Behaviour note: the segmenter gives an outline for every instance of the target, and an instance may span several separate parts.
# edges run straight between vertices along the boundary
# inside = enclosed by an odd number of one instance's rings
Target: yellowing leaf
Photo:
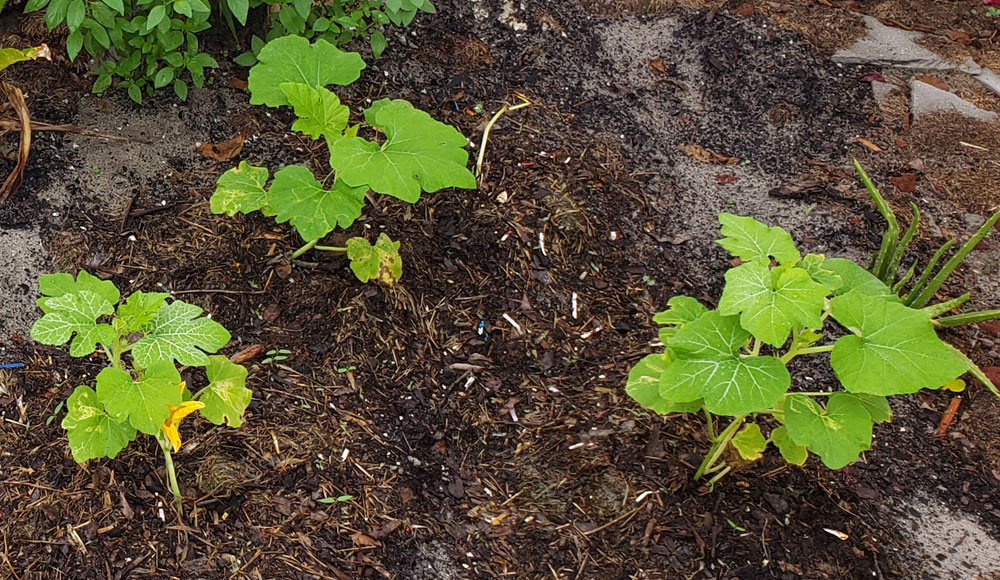
[[[966,387],[966,382],[958,377],[942,386],[942,389],[948,390],[954,392],[959,393],[964,391]]]

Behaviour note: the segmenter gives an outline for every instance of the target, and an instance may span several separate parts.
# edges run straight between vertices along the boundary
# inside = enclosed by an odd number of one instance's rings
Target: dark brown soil
[[[784,200],[765,221],[784,223],[810,251],[872,251],[882,227],[849,172],[849,158],[865,153],[856,136],[913,140],[913,148],[869,160],[880,183],[902,167],[910,151],[926,160],[934,181],[967,184],[981,178],[942,169],[929,130],[905,127],[878,113],[861,69],[830,64],[795,32],[776,28],[765,16],[658,6],[677,24],[667,35],[634,38],[664,58],[666,75],[640,61],[627,72],[602,46],[601,30],[626,23],[642,33],[649,24],[553,0],[533,2],[522,34],[496,21],[501,2],[482,2],[492,18],[477,21],[473,3],[439,1],[439,16],[422,19],[416,49],[397,43],[340,97],[356,111],[370,98],[404,97],[478,141],[489,114],[520,92],[534,105],[504,117],[488,140],[486,177],[479,192],[443,191],[410,205],[378,197],[355,226],[330,238],[386,231],[403,243],[404,279],[392,290],[357,283],[343,258],[312,252],[287,268],[276,258],[298,246],[294,231],[258,215],[228,218],[208,212],[216,177],[230,165],[188,155],[172,160],[170,176],[147,182],[127,177],[132,211],[166,208],[129,218],[124,207],[104,207],[84,181],[67,222],[51,223],[37,193],[64,173],[74,154],[56,141],[33,157],[24,188],[0,212],[0,228],[43,227],[55,269],[86,268],[131,289],[163,289],[203,307],[233,332],[229,355],[249,344],[292,351],[284,362],[251,365],[252,402],[243,429],[230,430],[195,421],[185,427],[186,449],[176,457],[189,512],[183,522],[172,515],[157,445],[141,439],[116,459],[77,466],[69,456],[56,408],[73,388],[94,376],[103,364],[4,335],[3,361],[25,362],[25,368],[0,371],[0,578],[486,579],[951,578],[910,536],[908,502],[932,499],[1000,534],[1000,442],[994,420],[1000,404],[973,385],[949,437],[931,438],[951,393],[928,393],[892,403],[897,419],[881,427],[863,461],[834,473],[814,461],[792,468],[772,454],[729,475],[711,492],[690,479],[708,444],[697,417],[651,417],[624,395],[624,378],[655,337],[650,317],[677,293],[715,301],[727,260],[712,240],[714,213],[730,202],[745,211]],[[183,113],[215,143],[243,130],[253,135],[239,159],[268,164],[323,162],[321,149],[290,134],[287,111],[229,110],[221,97],[209,107]],[[749,169],[696,168],[677,147],[688,142],[749,162]],[[985,365],[995,357],[996,332],[973,328],[951,335]],[[29,95],[37,118],[70,121],[76,109],[35,85]],[[997,206],[995,183],[990,197],[953,195],[944,224]],[[74,104],[86,92],[86,81],[58,62],[53,80]],[[730,197],[711,198],[696,185],[739,171]],[[138,108],[115,96],[107,104],[133,116],[176,106],[165,96]],[[245,100],[227,81],[246,72],[226,65],[211,90]],[[805,180],[821,182],[804,200],[780,188]],[[697,107],[688,98],[694,80],[705,80]],[[927,231],[921,252],[951,231]],[[970,569],[967,577],[988,578],[998,570]],[[987,177],[997,170],[965,159]],[[328,505],[320,500],[344,495],[353,499]]]

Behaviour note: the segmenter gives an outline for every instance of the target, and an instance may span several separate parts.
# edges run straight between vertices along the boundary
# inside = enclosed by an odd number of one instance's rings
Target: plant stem
[[[738,428],[743,422],[747,416],[746,413],[735,417],[731,423],[720,434],[713,444],[705,458],[694,475],[694,480],[699,480],[707,471],[711,470],[722,454],[735,434]]]
[[[482,141],[476,165],[475,175],[478,179],[482,172],[482,167],[484,160],[486,145],[488,141],[490,132],[492,128],[502,115],[510,111],[513,111],[533,104],[522,96],[515,93],[515,96],[519,98],[522,102],[513,106],[505,104],[490,120],[485,127],[483,134]]]
[[[178,517],[183,517],[183,498],[180,491],[176,475],[175,467],[173,461],[170,449],[170,445],[169,441],[164,441],[159,435],[157,438],[164,453],[167,476],[170,488],[175,498],[175,505]]]
[[[709,437],[712,442],[716,441],[717,437],[715,433],[713,416],[707,408],[703,406],[702,409],[704,414],[706,418],[706,427]]]
[[[299,257],[317,245],[319,241],[319,237],[307,243],[303,246],[297,250],[291,255],[291,259],[295,259]]]
[[[819,353],[832,351],[835,345],[825,345],[823,346],[819,346],[799,348],[800,349],[793,348],[786,353],[780,358],[781,362],[786,364],[798,355]]]
[[[339,252],[348,252],[348,247],[324,246],[316,245],[313,249],[322,251]]]

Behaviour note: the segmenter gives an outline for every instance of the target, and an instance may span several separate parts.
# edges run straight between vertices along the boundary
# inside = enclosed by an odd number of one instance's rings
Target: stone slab
[[[904,30],[883,25],[878,19],[865,15],[864,20],[868,29],[867,34],[851,46],[837,51],[832,57],[832,61],[844,64],[863,64],[925,70],[957,70],[977,75],[982,69],[969,58],[963,63],[954,63],[919,45],[916,40],[923,35],[918,32]]]
[[[969,118],[990,122],[997,120],[998,116],[995,112],[983,110],[953,94],[917,80],[910,80],[911,94],[911,111],[915,120],[926,114],[953,111]]]

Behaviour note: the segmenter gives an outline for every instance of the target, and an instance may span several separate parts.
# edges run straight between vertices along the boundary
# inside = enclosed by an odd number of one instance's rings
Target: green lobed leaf
[[[787,427],[783,426],[779,426],[771,431],[770,439],[778,449],[783,458],[789,463],[800,466],[804,464],[808,457],[808,449],[804,446],[795,443],[788,434]]]
[[[863,295],[883,298],[897,303],[900,299],[892,292],[890,288],[873,274],[852,261],[844,258],[832,258],[824,261],[822,266],[838,275],[842,281],[842,285],[833,292],[837,297],[853,291]]]
[[[111,304],[117,304],[120,299],[120,293],[113,282],[95,277],[84,270],[80,270],[75,278],[71,274],[63,273],[45,274],[39,277],[39,292],[44,296],[36,301],[38,306],[46,313],[46,303],[48,299],[74,293],[83,290],[94,292],[107,300]]]
[[[242,426],[242,415],[252,400],[252,391],[244,386],[249,372],[243,366],[233,363],[225,356],[216,355],[208,357],[206,372],[210,384],[203,390],[197,399],[206,405],[200,411],[203,416],[212,423],[218,425],[225,423],[234,428]]]
[[[45,299],[44,315],[34,323],[30,331],[30,336],[39,343],[53,346],[64,344],[72,338],[69,351],[71,356],[76,357],[88,356],[96,350],[97,344],[110,345],[115,339],[115,333],[110,325],[96,322],[100,317],[114,313],[114,307],[105,297],[88,290],[80,290],[75,292]]]
[[[253,166],[242,160],[237,167],[229,169],[219,177],[215,191],[210,199],[210,208],[212,212],[218,214],[223,213],[231,217],[239,212],[246,214],[259,210],[266,215],[274,215],[274,211],[270,207],[268,203],[268,194],[265,188],[269,175],[268,168]]]
[[[782,264],[798,262],[801,256],[790,235],[780,227],[769,227],[751,217],[738,216],[723,212],[719,216],[723,238],[716,242],[734,256],[746,261],[772,257]]]
[[[701,407],[703,403],[700,399],[688,402],[680,403],[665,399],[660,394],[660,387],[663,373],[669,364],[669,359],[664,353],[650,354],[640,360],[630,371],[627,379],[626,392],[630,397],[643,407],[651,410],[660,414],[697,412]]]
[[[60,425],[66,430],[72,455],[75,461],[81,463],[90,459],[107,457],[113,458],[135,438],[137,430],[126,422],[113,421],[105,411],[94,390],[86,386],[78,386],[67,400],[67,413]]]
[[[966,367],[938,337],[928,314],[884,299],[867,296],[857,291],[831,299],[831,314],[839,323],[856,333],[838,338],[831,353],[831,364],[839,379],[848,391],[882,396],[915,392],[923,388],[937,388],[965,373]]]
[[[309,169],[295,164],[279,170],[275,175],[267,197],[269,207],[273,209],[277,223],[290,222],[304,239],[308,241],[324,237],[337,227],[348,228],[360,215],[367,189],[363,187],[351,187],[338,178],[330,190],[325,190]]]
[[[364,237],[354,237],[347,240],[347,255],[350,260],[350,267],[360,281],[365,282],[372,280],[390,287],[402,276],[402,261],[398,252],[400,242],[393,242],[387,234],[381,232],[375,244],[370,244]]]
[[[668,309],[653,315],[653,323],[660,325],[672,325],[681,326],[689,322],[692,322],[709,310],[697,300],[691,297],[680,295],[671,298],[668,302]]]
[[[760,458],[767,446],[767,442],[763,436],[759,426],[753,423],[748,423],[735,435],[731,441],[733,446],[744,460],[750,461],[754,461]]]
[[[359,54],[345,52],[323,40],[318,40],[313,44],[301,36],[291,35],[277,38],[267,43],[257,55],[258,63],[251,68],[247,83],[251,94],[251,104],[275,107],[290,104],[281,87],[282,82],[303,83],[316,89],[332,84],[347,85],[358,79],[366,65]]]
[[[130,295],[124,304],[118,306],[115,322],[116,328],[120,329],[118,334],[123,335],[142,330],[144,326],[153,320],[156,314],[166,303],[167,293],[149,293],[138,291]]]
[[[722,315],[740,315],[741,326],[762,341],[777,347],[785,343],[793,327],[800,326],[816,330],[822,326],[821,316],[829,289],[814,281],[804,269],[783,266],[772,269],[763,260],[755,260],[730,269],[725,275],[726,284],[717,308]]]
[[[112,420],[122,422],[126,421],[138,431],[151,435],[156,435],[170,414],[169,405],[178,406],[182,400],[180,386],[182,379],[172,362],[158,361],[146,368],[141,379],[135,382],[131,375],[125,371],[114,367],[106,367],[97,375],[97,395]]]
[[[280,87],[298,118],[292,125],[292,129],[309,135],[314,140],[322,136],[326,138],[328,142],[332,142],[343,137],[343,133],[348,124],[350,112],[348,106],[342,105],[337,95],[323,87],[314,88],[302,83],[282,83]]]
[[[810,451],[818,455],[826,466],[832,469],[839,469],[857,460],[860,453],[871,447],[873,422],[864,404],[851,394],[845,393],[836,393],[828,397],[825,409],[807,396],[791,394],[784,402],[784,420],[789,436],[795,444],[808,447]]]
[[[177,361],[180,365],[193,366],[204,366],[208,360],[206,353],[213,353],[227,344],[231,337],[230,333],[220,324],[206,317],[201,317],[202,309],[197,306],[176,300],[158,310],[153,320],[149,323],[145,336],[135,343],[131,351],[134,361],[139,367],[148,368],[157,361]]]
[[[736,415],[768,409],[778,402],[790,386],[790,375],[779,358],[766,356],[741,357],[737,351],[748,342],[750,334],[739,325],[739,318],[735,316],[724,316],[715,311],[710,311],[693,322],[687,324],[672,337],[669,345],[675,357],[663,372],[660,395],[669,400],[686,403],[703,397],[707,409],[715,414]]]
[[[390,195],[411,203],[418,201],[422,191],[434,192],[447,187],[476,189],[476,179],[467,168],[468,161],[467,140],[457,129],[437,121],[425,112],[415,109],[408,101],[384,99],[373,104],[374,113],[366,112],[368,123],[386,133],[386,141],[381,145],[356,137],[337,140],[331,144],[331,165],[347,184],[357,187],[367,187],[379,193]]]

